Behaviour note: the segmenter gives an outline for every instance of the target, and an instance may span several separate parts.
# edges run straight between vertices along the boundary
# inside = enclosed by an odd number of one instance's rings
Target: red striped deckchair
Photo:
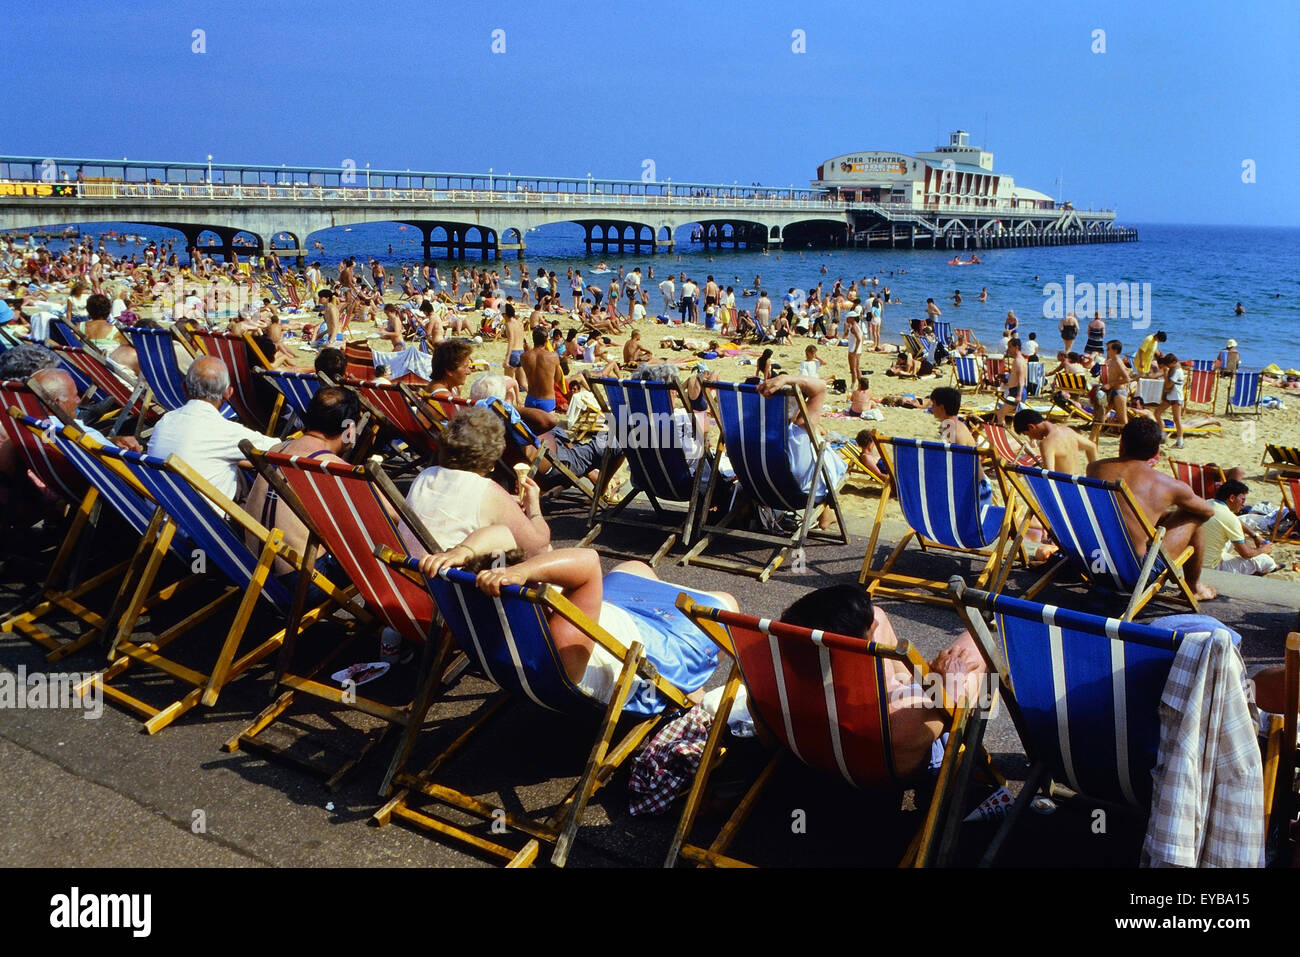
[[[1188,373],[1188,380],[1184,400],[1184,411],[1194,405],[1205,406],[1206,411],[1213,412],[1217,398],[1217,391],[1219,378],[1215,371],[1211,369],[1192,368]]]
[[[1005,361],[1003,357],[985,356],[985,370],[981,390],[998,392],[1003,384],[1005,371]]]
[[[15,380],[0,381],[0,409],[7,412],[0,416],[0,427],[13,445],[21,462],[41,486],[75,506],[86,495],[86,483],[77,471],[49,444],[21,424],[18,416],[25,415],[36,420],[50,419],[50,413],[32,390],[23,382]]]
[[[245,440],[240,448],[280,499],[309,530],[304,560],[313,564],[322,549],[331,555],[358,591],[375,623],[394,629],[407,641],[424,647],[425,651],[410,701],[401,707],[383,703],[318,680],[353,642],[340,643],[311,670],[295,670],[294,655],[298,631],[296,617],[291,615],[276,671],[276,682],[283,692],[246,727],[223,745],[230,752],[243,746],[291,762],[326,777],[331,790],[393,728],[421,722],[436,688],[442,682],[451,647],[448,640],[428,641],[437,615],[428,588],[375,557],[381,547],[404,556],[414,542],[430,553],[442,550],[374,460],[358,466],[256,450]],[[258,736],[284,714],[301,694],[383,719],[385,725],[339,767],[327,767],[321,762],[300,757]],[[384,782],[385,792],[398,764],[395,759]],[[299,595],[295,609],[305,602]]]
[[[705,866],[746,866],[726,853],[778,764],[787,754],[856,788],[901,794],[910,780],[896,768],[888,718],[890,691],[886,676],[890,660],[902,663],[924,687],[929,670],[918,650],[904,640],[888,647],[867,639],[827,633],[699,605],[683,593],[676,605],[730,657],[733,663],[665,866],[671,867],[679,856]],[[747,688],[750,712],[782,745],[746,794],[717,837],[707,848],[687,843],[711,774],[721,755],[720,745],[732,704],[742,683]],[[963,699],[955,704],[940,686],[936,706],[951,730],[934,795],[924,821],[901,863],[916,866],[946,863],[952,848],[959,816],[948,812],[962,807],[967,784],[980,749],[986,712]],[[943,685],[930,678],[929,687]]]
[[[982,431],[990,447],[1001,459],[1011,464],[1035,467],[1041,466],[1041,459],[1029,450],[1027,446],[1012,438],[1007,429],[992,422],[982,424]]]
[[[229,401],[244,425],[272,434],[281,403],[278,401],[273,409],[267,410],[257,393],[252,360],[262,369],[270,369],[271,363],[250,335],[201,330],[196,328],[192,332],[193,337],[204,353],[221,359],[228,370],[233,391]]]
[[[360,343],[345,342],[343,349],[346,360],[345,375],[350,378],[365,381],[373,379],[375,375],[375,370],[373,352],[368,344]]]
[[[1193,492],[1200,497],[1207,500],[1212,499],[1217,488],[1226,480],[1222,468],[1216,465],[1204,465],[1180,461],[1170,458],[1169,463],[1173,475],[1179,480],[1190,486]]]
[[[433,456],[437,449],[437,438],[446,416],[422,399],[408,385],[373,381],[346,381],[343,385],[356,391],[362,405],[375,420],[377,426],[386,426],[412,453],[410,457],[418,463]]]
[[[162,414],[156,405],[144,403],[147,387],[142,381],[133,388],[120,378],[94,354],[84,349],[49,343],[49,347],[70,372],[74,370],[101,390],[123,410],[118,422],[144,414],[144,424],[152,423]],[[114,432],[118,428],[115,422]]]

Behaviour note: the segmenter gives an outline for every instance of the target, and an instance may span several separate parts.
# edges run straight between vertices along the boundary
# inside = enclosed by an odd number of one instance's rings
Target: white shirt
[[[198,473],[220,492],[232,500],[236,498],[239,488],[238,464],[244,457],[238,446],[241,439],[248,439],[255,448],[264,451],[274,448],[280,441],[275,437],[262,434],[223,417],[217,408],[207,401],[190,400],[182,407],[167,413],[156,424],[148,448],[148,454],[162,458],[174,454]]]
[[[659,288],[662,294],[668,298],[672,298],[675,293],[675,285],[670,277],[659,284]]]

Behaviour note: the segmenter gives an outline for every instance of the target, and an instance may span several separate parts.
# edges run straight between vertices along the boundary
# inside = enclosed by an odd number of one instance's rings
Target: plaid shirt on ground
[[[1185,638],[1176,655],[1162,694],[1160,712],[1161,732],[1151,811],[1142,853],[1142,867],[1261,867],[1264,863],[1264,813],[1262,760],[1255,732],[1257,726],[1244,688],[1245,667],[1226,631],[1217,630],[1211,634],[1193,634]]]
[[[698,704],[660,729],[634,761],[628,787],[634,796],[629,805],[631,815],[660,814],[669,809],[676,798],[688,790],[700,762],[713,718]]]

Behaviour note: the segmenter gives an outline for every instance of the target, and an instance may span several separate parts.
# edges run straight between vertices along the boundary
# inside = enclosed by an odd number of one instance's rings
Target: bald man
[[[240,466],[250,467],[239,450],[239,442],[246,438],[256,448],[265,452],[279,444],[277,438],[257,432],[224,417],[219,409],[233,393],[227,368],[219,357],[204,356],[195,360],[185,375],[184,387],[189,400],[185,405],[164,415],[155,426],[148,450],[149,454],[163,458],[174,454],[197,472],[230,500],[240,501]]]
[[[79,430],[102,444],[114,444],[121,448],[137,451],[142,450],[140,445],[133,435],[117,436],[110,440],[93,427],[86,424],[77,416],[79,395],[74,380],[66,371],[59,369],[43,369],[32,375],[27,382],[47,406],[54,405],[65,415],[72,420]]]

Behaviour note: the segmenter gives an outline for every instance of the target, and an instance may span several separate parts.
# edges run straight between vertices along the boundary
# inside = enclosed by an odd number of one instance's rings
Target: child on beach
[[[1157,422],[1163,422],[1163,416],[1166,409],[1170,409],[1174,420],[1176,441],[1174,447],[1180,449],[1184,447],[1184,435],[1182,419],[1183,390],[1185,378],[1185,371],[1174,353],[1166,353],[1157,359],[1157,365],[1164,373],[1164,384],[1161,401],[1155,410],[1154,415]]]
[[[871,395],[869,390],[870,386],[868,375],[860,375],[857,381],[857,387],[850,397],[850,412],[854,415],[860,416],[869,411],[877,408],[879,404]]]

